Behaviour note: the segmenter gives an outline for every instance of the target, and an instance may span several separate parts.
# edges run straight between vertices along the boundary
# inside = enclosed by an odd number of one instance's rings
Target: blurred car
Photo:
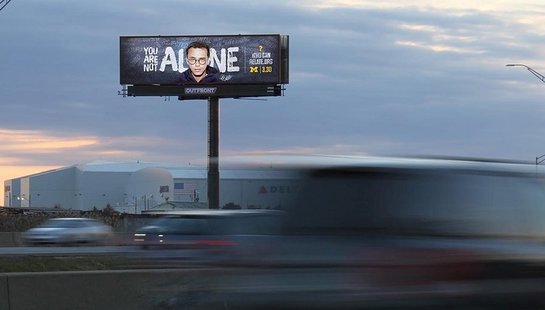
[[[22,237],[24,242],[30,244],[66,244],[89,243],[97,244],[106,243],[112,236],[113,232],[111,227],[98,220],[87,218],[53,218],[45,221],[37,227],[30,229],[23,233]]]
[[[277,237],[280,231],[283,212],[272,210],[192,210],[161,212],[159,217],[153,220],[149,224],[138,229],[134,234],[134,243],[145,249],[151,249],[161,251],[155,256],[149,255],[157,261],[168,259],[182,259],[186,262],[191,259],[200,263],[223,263],[236,261],[234,255],[243,255],[245,250],[258,251],[261,246],[265,247],[271,242],[265,242],[267,238]],[[179,251],[164,251],[166,249]]]
[[[228,305],[283,307],[332,308],[436,308],[453,307],[462,309],[499,308],[538,308],[545,304],[545,184],[533,165],[519,163],[452,159],[344,158],[339,160],[327,158],[325,162],[293,166],[303,175],[287,209],[279,237],[269,239],[266,252],[240,247],[245,253],[236,258],[247,267],[218,275],[219,296]]]

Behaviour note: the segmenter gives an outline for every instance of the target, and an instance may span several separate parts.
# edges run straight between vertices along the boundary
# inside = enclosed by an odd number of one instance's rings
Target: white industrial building
[[[96,161],[90,163],[75,165],[52,170],[4,181],[4,207],[43,209],[102,210],[109,206],[116,211],[127,213],[140,213],[166,203],[179,202],[189,205],[207,208],[207,167],[183,166],[170,164],[135,162],[114,162]],[[288,173],[271,169],[225,169],[220,171],[220,207],[227,205],[235,205],[243,208],[263,208],[280,209],[296,185],[296,181]]]

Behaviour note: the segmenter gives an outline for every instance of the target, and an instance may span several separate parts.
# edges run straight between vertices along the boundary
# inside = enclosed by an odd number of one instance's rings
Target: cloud
[[[537,2],[533,3],[530,1],[523,4],[519,1],[515,0],[489,1],[484,3],[467,0],[445,0],[441,1],[427,0],[403,0],[389,1],[357,0],[300,0],[296,1],[291,1],[293,5],[309,9],[318,9],[322,10],[335,9],[371,9],[392,10],[404,8],[409,8],[413,10],[424,10],[429,11],[434,10],[436,11],[441,10],[455,13],[459,11],[475,10],[489,12],[511,12],[521,10],[534,11],[539,8],[543,9],[543,4]]]
[[[40,156],[49,155],[58,155],[74,151],[97,144],[99,140],[95,137],[66,137],[54,136],[35,130],[21,130],[5,129],[0,128],[0,140],[2,141],[0,162],[4,162],[8,161],[16,163],[19,162],[36,161]]]
[[[397,45],[423,49],[428,50],[435,52],[443,52],[462,53],[466,53],[481,54],[486,52],[482,50],[476,50],[459,48],[452,46],[433,44],[432,45],[420,42],[408,41],[396,41],[395,44]]]
[[[170,158],[175,157],[169,145],[170,141],[151,136],[91,136],[69,135],[65,134],[61,135],[45,131],[31,130],[17,130],[0,128],[0,138],[3,142],[1,148],[0,165],[26,166],[39,163],[44,166],[55,166],[76,164],[97,159],[115,159],[122,160],[130,158],[144,158],[146,153],[158,153],[153,157],[161,157],[162,150],[168,150],[169,155],[163,157]]]

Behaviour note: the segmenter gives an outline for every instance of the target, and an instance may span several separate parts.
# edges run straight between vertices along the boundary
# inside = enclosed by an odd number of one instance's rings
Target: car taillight
[[[196,246],[197,245],[212,246],[236,246],[239,244],[236,242],[228,240],[213,239],[211,240],[201,240],[195,241]]]
[[[415,285],[430,284],[440,282],[453,282],[473,279],[478,269],[479,261],[474,253],[458,250],[432,249],[406,248],[397,248],[395,249],[381,249],[362,256],[363,260],[359,266],[363,267],[361,276],[377,284],[385,286],[410,285]]]
[[[134,236],[134,242],[144,242],[145,240],[146,234],[140,233],[135,233]]]

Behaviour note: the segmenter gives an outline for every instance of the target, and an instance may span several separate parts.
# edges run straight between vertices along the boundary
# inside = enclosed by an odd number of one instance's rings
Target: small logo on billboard
[[[199,94],[208,95],[215,94],[217,90],[217,87],[204,87],[200,88],[194,87],[188,87],[186,88],[185,89],[185,94],[201,95]]]
[[[264,187],[266,186],[261,186],[258,192],[260,194],[266,194],[267,192],[266,188]]]

